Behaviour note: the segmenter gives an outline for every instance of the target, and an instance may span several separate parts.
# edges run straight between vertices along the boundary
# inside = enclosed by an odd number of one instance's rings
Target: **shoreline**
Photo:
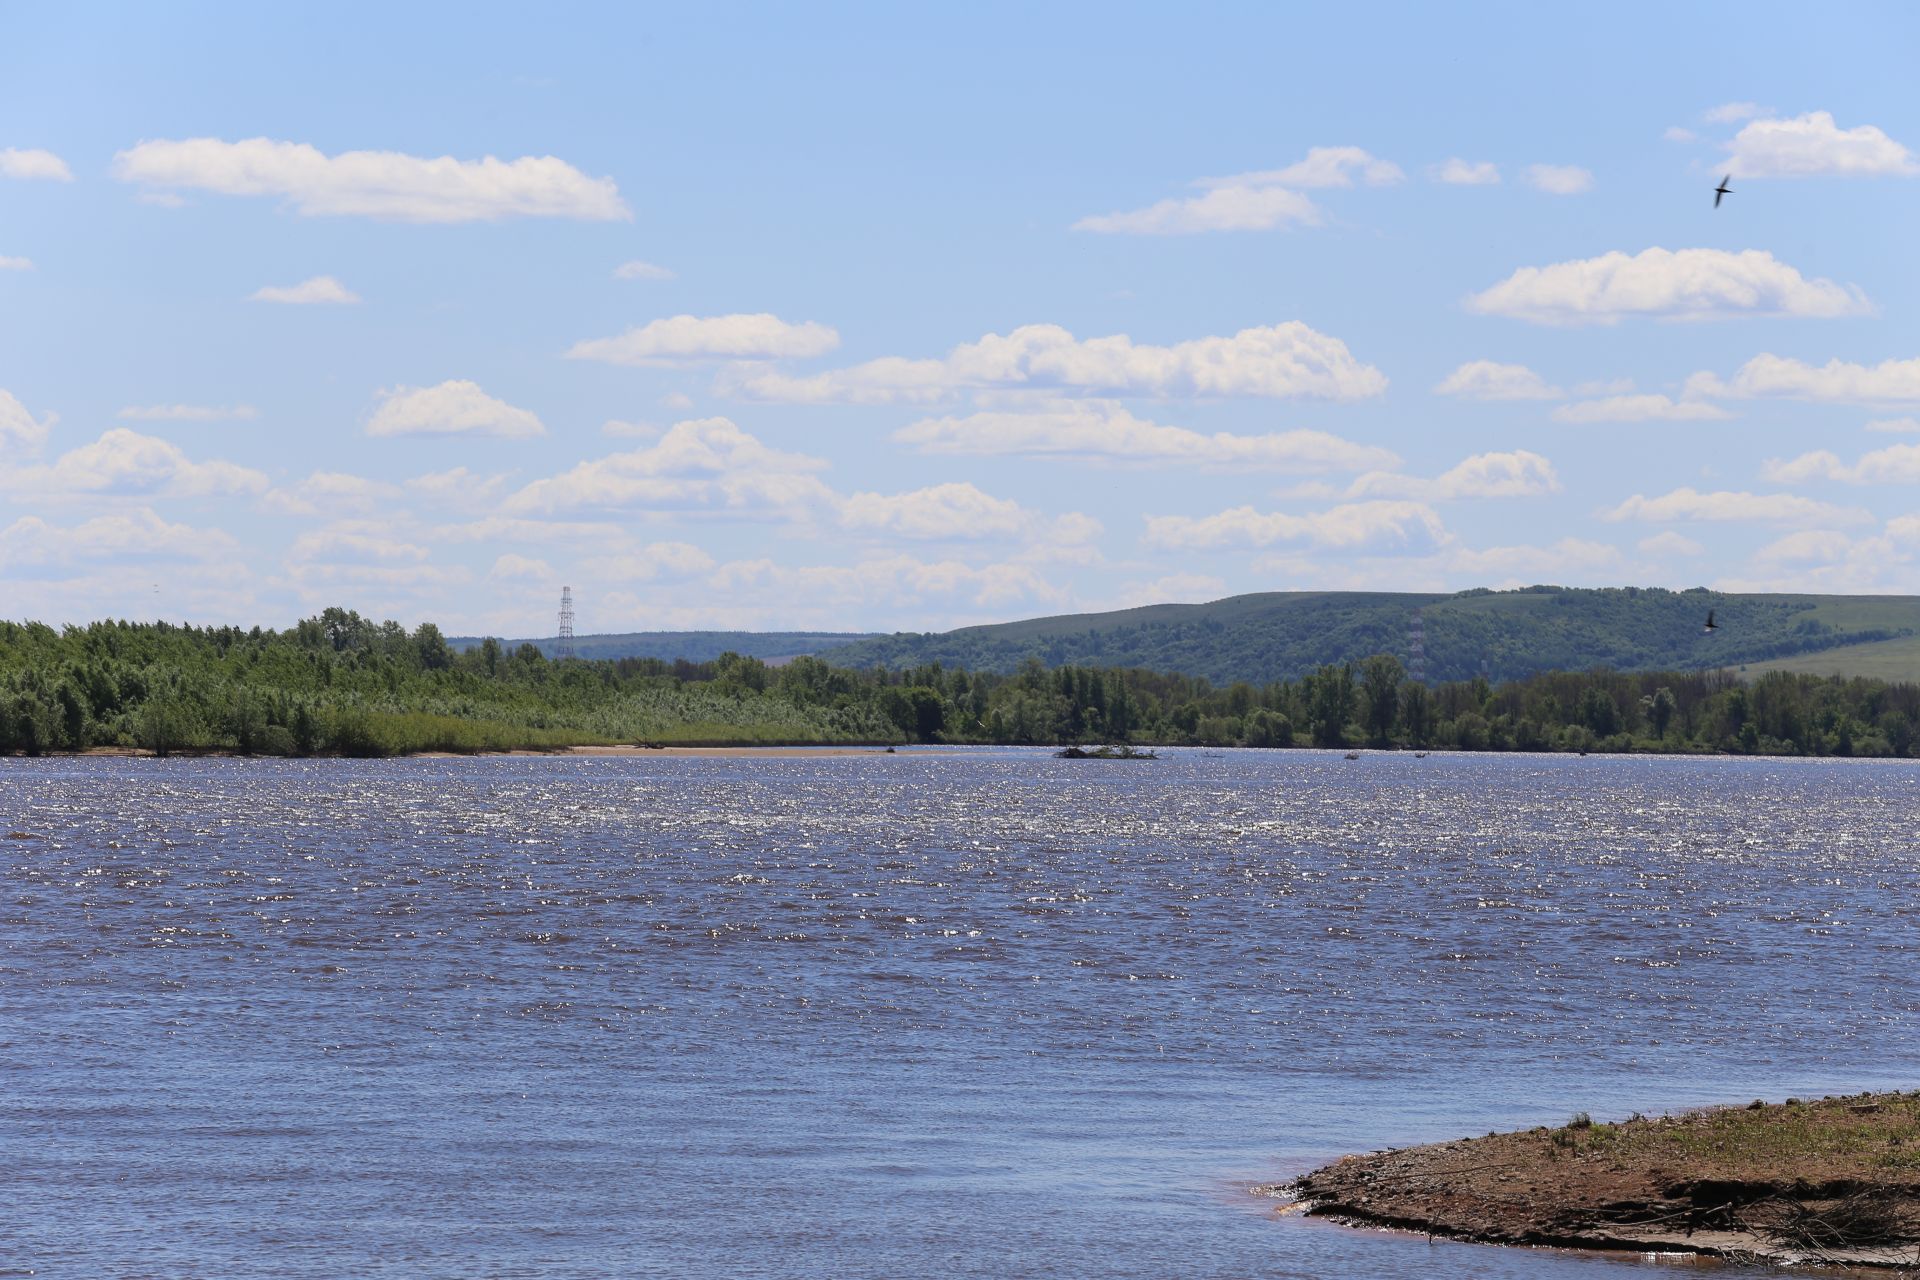
[[[1344,1157],[1289,1183],[1257,1186],[1252,1193],[1290,1201],[1303,1213],[1352,1226],[1406,1231],[1476,1243],[1621,1252],[1689,1253],[1743,1263],[1888,1269],[1913,1267],[1920,1258],[1920,1093],[1893,1093],[1719,1108],[1600,1125],[1578,1114],[1568,1124]]]

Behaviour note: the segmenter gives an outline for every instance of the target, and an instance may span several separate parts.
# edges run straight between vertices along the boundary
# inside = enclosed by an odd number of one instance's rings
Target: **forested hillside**
[[[1595,669],[1540,674],[1496,684],[1480,678],[1429,684],[1413,681],[1390,653],[1320,666],[1294,680],[1221,683],[1183,674],[1071,665],[1050,669],[1031,658],[1010,674],[929,665],[899,670],[843,668],[806,655],[777,667],[732,653],[704,663],[647,659],[549,661],[531,644],[510,651],[494,640],[457,654],[430,623],[408,630],[336,607],[283,632],[108,622],[64,629],[0,621],[0,755],[107,747],[277,755],[392,755],[424,750],[469,751],[598,743],[1135,743],[1282,748],[1309,745],[1564,751],[1645,750],[1828,755],[1911,755],[1920,736],[1920,684],[1771,673],[1747,684],[1728,671],[1618,672]]]
[[[1030,657],[1049,665],[1137,666],[1228,682],[1294,680],[1328,663],[1355,662],[1374,652],[1409,658],[1411,619],[1421,614],[1429,680],[1510,679],[1545,671],[1605,667],[1625,671],[1727,668],[1920,633],[1920,598],[1756,595],[1632,588],[1582,589],[1540,587],[1508,592],[1475,590],[1452,595],[1343,592],[1254,594],[1198,605],[1162,605],[1116,612],[1045,618],[930,634],[902,633],[820,651],[823,658],[839,665],[899,668],[934,662],[978,670],[1010,672]],[[1713,609],[1720,630],[1706,636],[1702,624]]]

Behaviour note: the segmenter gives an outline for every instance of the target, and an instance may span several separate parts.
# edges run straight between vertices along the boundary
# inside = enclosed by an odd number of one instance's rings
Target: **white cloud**
[[[1636,494],[1614,508],[1600,513],[1602,518],[1611,522],[1631,520],[1659,523],[1686,521],[1747,522],[1792,525],[1855,523],[1871,519],[1868,512],[1855,508],[1843,508],[1788,493],[1760,494],[1733,491],[1701,492],[1685,486],[1654,498]]]
[[[396,562],[418,565],[428,560],[431,554],[427,548],[401,540],[387,524],[374,521],[344,520],[300,534],[288,550],[288,560],[295,562],[319,562],[337,565],[344,564],[378,565]]]
[[[30,259],[24,257],[0,255],[0,270],[27,271],[34,269],[34,265]]]
[[[481,475],[462,465],[444,471],[428,473],[408,478],[404,483],[407,489],[435,502],[472,507],[493,503],[505,486],[508,477],[500,474]]]
[[[1588,575],[1616,570],[1624,558],[1616,547],[1599,542],[1568,537],[1561,539],[1549,546],[1513,545],[1477,549],[1457,548],[1448,554],[1448,568],[1483,580],[1499,578],[1489,586],[1525,585],[1571,574]]]
[[[1032,514],[1015,502],[990,496],[970,483],[952,482],[915,491],[889,495],[869,492],[850,495],[841,502],[839,516],[841,526],[850,532],[928,539],[1014,538],[1029,529],[1034,522]]]
[[[1115,461],[1243,469],[1271,469],[1308,473],[1397,467],[1399,456],[1379,447],[1356,444],[1321,431],[1295,430],[1258,435],[1208,434],[1140,419],[1113,401],[1054,402],[1037,411],[986,411],[965,416],[923,419],[897,431],[893,439],[918,446],[922,453],[959,456],[1044,456],[1098,458]]]
[[[1844,464],[1835,453],[1825,450],[1808,452],[1790,460],[1769,459],[1763,464],[1762,475],[1771,482],[1792,484],[1814,479],[1830,480],[1859,485],[1882,483],[1911,484],[1920,483],[1920,445],[1903,443],[1870,452],[1851,465]]]
[[[1262,547],[1283,542],[1300,542],[1324,550],[1351,551],[1385,546],[1418,549],[1442,543],[1449,537],[1437,513],[1424,503],[1405,501],[1370,501],[1340,505],[1324,511],[1300,515],[1260,512],[1247,505],[1204,517],[1148,516],[1145,540],[1151,546],[1175,549],[1200,549],[1239,545]]]
[[[675,278],[675,274],[671,269],[640,260],[630,260],[618,266],[613,273],[614,278],[622,280],[667,280]]]
[[[1703,114],[1703,119],[1711,123],[1733,123],[1750,119],[1764,113],[1764,109],[1754,102],[1729,102],[1707,110]]]
[[[1492,162],[1469,162],[1457,157],[1452,157],[1442,164],[1430,167],[1428,172],[1431,179],[1436,182],[1451,185],[1489,185],[1501,183],[1501,177],[1497,165]]]
[[[1311,147],[1305,159],[1280,169],[1248,172],[1225,177],[1200,179],[1193,185],[1210,188],[1233,186],[1282,186],[1302,189],[1351,188],[1357,175],[1367,186],[1392,185],[1404,180],[1404,173],[1396,164],[1381,160],[1358,146]]]
[[[1801,360],[1764,353],[1749,360],[1729,381],[1709,372],[1696,373],[1687,380],[1686,395],[1743,398],[1779,397],[1827,402],[1858,403],[1920,401],[1920,357],[1904,360],[1888,360],[1872,367],[1834,359],[1823,366],[1813,366]]]
[[[1556,399],[1566,394],[1560,389],[1548,383],[1538,374],[1522,365],[1480,360],[1462,364],[1434,388],[1435,393],[1478,400],[1499,401]]]
[[[115,177],[153,189],[194,188],[230,195],[279,197],[303,215],[352,215],[430,223],[450,223],[518,217],[560,217],[591,220],[624,220],[632,217],[611,178],[592,179],[556,157],[524,157],[509,162],[490,156],[477,161],[419,157],[396,152],[352,151],[329,157],[311,145],[259,138],[230,142],[214,138],[145,141],[115,156]]]
[[[99,494],[191,497],[260,494],[268,489],[267,477],[260,472],[224,461],[195,462],[171,442],[115,427],[91,443],[62,454],[52,465],[18,468],[0,475],[0,485],[15,492],[48,495]]]
[[[707,572],[715,567],[715,559],[700,547],[680,541],[663,541],[586,559],[580,563],[581,577],[597,582],[636,582],[663,579],[683,579]]]
[[[623,365],[655,365],[704,360],[765,360],[819,356],[836,349],[840,340],[836,330],[817,321],[791,324],[769,313],[697,317],[685,314],[654,321],[615,337],[579,341],[565,354],[568,359],[588,359]]]
[[[1882,433],[1920,433],[1920,418],[1906,417],[1870,420],[1865,426],[1866,431]]]
[[[527,485],[505,501],[502,509],[518,515],[595,509],[724,510],[747,516],[796,518],[833,505],[835,496],[813,473],[826,466],[822,460],[772,449],[726,418],[708,418],[677,423],[654,445],[579,463],[569,471]]]
[[[1058,325],[1031,325],[957,346],[944,358],[915,360],[891,357],[804,378],[752,370],[732,380],[727,388],[752,399],[822,403],[933,402],[962,389],[1031,388],[1070,394],[1219,397],[1223,396],[1302,397],[1348,400],[1380,395],[1388,381],[1378,369],[1356,360],[1342,342],[1294,321],[1267,327],[1245,329],[1230,337],[1207,337],[1164,346],[1136,344],[1126,334],[1082,340]]]
[[[1572,423],[1663,421],[1705,421],[1724,420],[1732,416],[1727,411],[1713,404],[1695,400],[1676,401],[1663,394],[1615,395],[1558,406],[1550,415],[1557,421]]]
[[[74,181],[71,171],[63,158],[47,150],[5,148],[0,150],[0,177],[22,180],[48,180],[66,182]]]
[[[1698,556],[1705,553],[1705,547],[1700,543],[1673,530],[1666,530],[1638,541],[1637,548],[1645,554],[1667,558],[1681,558]]]
[[[1698,135],[1692,130],[1677,126],[1671,126],[1663,131],[1662,138],[1667,141],[1678,143],[1692,143],[1698,139]]]
[[[674,410],[684,410],[692,408],[695,403],[692,397],[683,392],[673,391],[662,394],[659,398],[659,403],[662,407]]]
[[[1290,225],[1316,225],[1322,220],[1318,208],[1299,190],[1353,186],[1356,175],[1369,186],[1389,185],[1403,179],[1401,169],[1356,147],[1315,147],[1303,161],[1284,168],[1200,180],[1194,185],[1206,188],[1204,195],[1163,200],[1144,209],[1085,217],[1073,224],[1073,229],[1103,233],[1159,235],[1192,234],[1219,231],[1267,230]]]
[[[1546,193],[1561,196],[1580,194],[1590,190],[1594,184],[1593,173],[1581,167],[1569,165],[1534,164],[1525,169],[1524,180],[1529,186]]]
[[[400,387],[380,392],[384,400],[367,423],[366,433],[371,436],[470,434],[514,438],[538,437],[547,432],[537,415],[485,394],[477,384],[468,380],[450,380],[429,388]]]
[[[1710,249],[1668,250],[1654,246],[1634,256],[1616,250],[1595,258],[1518,269],[1511,277],[1465,300],[1467,310],[1554,325],[1611,324],[1626,316],[1670,320],[1700,320],[1746,315],[1822,318],[1867,314],[1872,308],[1859,288],[1821,279],[1809,280],[1765,251],[1728,252]]]
[[[494,579],[543,581],[554,578],[554,570],[546,561],[513,553],[506,553],[497,557],[488,575]]]
[[[16,397],[5,389],[0,389],[0,457],[12,454],[32,455],[36,453],[44,446],[51,428],[58,420],[57,415],[49,413],[44,419],[36,420]]]
[[[398,486],[342,472],[315,471],[295,485],[277,488],[268,493],[259,504],[262,510],[277,515],[337,517],[346,513],[364,514],[401,496],[402,491]]]
[[[1024,601],[1064,602],[1064,598],[1032,565],[1008,562],[975,566],[958,560],[923,561],[905,554],[867,559],[847,566],[781,566],[769,559],[731,562],[720,567],[708,582],[714,590],[744,594],[758,602],[770,600],[791,602],[790,608],[808,609],[820,620],[846,619],[848,610],[880,604],[893,612],[929,601],[962,601],[983,608],[1005,608]]]
[[[506,517],[495,515],[463,523],[433,526],[425,535],[431,540],[458,543],[501,541],[519,544],[565,543],[610,545],[619,543],[627,536],[624,528],[617,524],[599,521],[555,521]]]
[[[56,526],[36,516],[21,517],[0,531],[0,570],[66,565],[81,561],[154,561],[213,560],[234,555],[240,547],[237,541],[223,530],[168,523],[150,508],[142,507],[131,511],[98,516],[71,527]]]
[[[1374,471],[1358,477],[1347,490],[1346,498],[1404,498],[1430,502],[1478,498],[1536,497],[1560,491],[1560,483],[1548,458],[1525,450],[1506,452],[1490,452],[1471,456],[1439,476],[1431,479]]]
[[[1873,125],[1863,125],[1844,130],[1837,127],[1830,112],[1816,111],[1791,119],[1757,119],[1743,127],[1727,145],[1729,156],[1725,166],[1736,176],[1750,178],[1796,178],[1822,176],[1912,176],[1920,173],[1920,164],[1913,152]]]
[[[141,421],[201,421],[250,420],[257,417],[257,408],[248,404],[237,404],[229,406],[174,404],[170,405],[130,406],[121,408],[116,414],[117,419]]]
[[[1913,591],[1916,583],[1915,560],[1920,548],[1920,518],[1911,515],[1892,518],[1876,533],[1854,539],[1832,529],[1812,529],[1784,536],[1755,552],[1751,563],[1756,575],[1752,581],[1730,580],[1717,584],[1726,590],[1803,591],[1855,594]]]
[[[248,300],[273,303],[298,305],[359,303],[362,299],[329,274],[313,277],[293,286],[264,286],[251,295]]]

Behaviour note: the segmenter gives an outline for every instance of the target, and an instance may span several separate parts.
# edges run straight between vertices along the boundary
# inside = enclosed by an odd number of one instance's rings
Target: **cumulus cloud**
[[[398,486],[343,472],[315,471],[294,485],[275,488],[267,494],[260,504],[261,509],[279,515],[336,517],[347,513],[364,514],[401,496],[402,491]]]
[[[1429,167],[1430,180],[1447,185],[1489,185],[1501,183],[1501,177],[1497,165],[1492,162],[1469,162],[1458,157],[1452,157],[1442,164]]]
[[[34,269],[34,265],[30,259],[19,256],[10,256],[0,255],[0,270],[27,271]]]
[[[1546,382],[1541,376],[1525,366],[1480,360],[1462,364],[1433,388],[1435,393],[1477,400],[1500,401],[1557,399],[1565,394],[1561,389]]]
[[[983,608],[1002,608],[1029,601],[1064,602],[1064,597],[1030,564],[1015,562],[974,565],[955,559],[924,561],[904,554],[866,559],[847,566],[782,566],[769,559],[731,562],[720,567],[708,581],[712,589],[749,596],[757,601],[774,599],[792,602],[790,607],[809,610],[822,619],[845,619],[847,610],[881,605],[896,613],[903,608],[925,602],[959,601]]]
[[[1428,502],[1477,498],[1500,498],[1540,496],[1560,491],[1558,477],[1548,458],[1520,449],[1512,452],[1490,452],[1471,456],[1439,476],[1430,479],[1383,472],[1371,472],[1356,478],[1345,495],[1349,498],[1409,498]]]
[[[1871,420],[1864,425],[1867,431],[1881,433],[1920,433],[1920,418],[1906,417]]]
[[[1641,394],[1637,395],[1618,395],[1583,401],[1556,407],[1551,416],[1558,421],[1569,423],[1664,421],[1705,421],[1724,420],[1732,416],[1727,411],[1713,404],[1695,400],[1675,400],[1663,394]]]
[[[1790,119],[1755,119],[1743,127],[1727,145],[1729,155],[1725,165],[1736,177],[1767,178],[1910,176],[1920,173],[1920,162],[1911,150],[1871,124],[1841,130],[1829,112],[1816,111]]]
[[[609,437],[639,439],[656,439],[663,431],[658,425],[646,422],[617,419],[609,419],[602,424],[601,434]]]
[[[1356,178],[1370,186],[1388,185],[1403,180],[1403,171],[1357,147],[1316,147],[1301,161],[1284,168],[1200,180],[1194,184],[1205,189],[1200,196],[1167,199],[1142,209],[1086,217],[1073,224],[1073,229],[1099,233],[1159,235],[1195,234],[1208,232],[1268,230],[1293,225],[1317,225],[1322,219],[1318,208],[1300,190],[1354,186]]]
[[[1425,503],[1408,501],[1369,501],[1339,505],[1327,510],[1303,515],[1259,511],[1247,505],[1203,517],[1149,516],[1145,538],[1149,545],[1172,549],[1202,549],[1238,545],[1264,547],[1279,543],[1303,543],[1321,550],[1352,551],[1385,547],[1419,549],[1441,544],[1449,537],[1437,513]]]
[[[565,355],[570,359],[588,359],[623,365],[654,365],[707,360],[766,360],[820,356],[839,347],[839,334],[829,326],[815,322],[791,324],[769,313],[697,317],[685,314],[654,321],[615,337],[578,341]]]
[[[93,442],[63,454],[50,465],[18,468],[0,474],[0,485],[17,492],[57,496],[85,494],[190,497],[263,494],[269,486],[265,474],[222,460],[195,462],[171,442],[115,427]]]
[[[331,275],[313,277],[293,286],[263,286],[248,297],[250,301],[297,305],[332,304],[353,304],[363,300]]]
[[[555,576],[552,567],[546,561],[513,553],[506,553],[497,557],[489,573],[490,577],[497,579],[543,581],[551,579]]]
[[[1829,480],[1858,485],[1882,483],[1912,484],[1920,483],[1920,444],[1896,444],[1865,454],[1853,464],[1846,464],[1833,452],[1825,450],[1811,451],[1789,460],[1769,459],[1763,465],[1763,476],[1771,482],[1792,484],[1814,479]]]
[[[1208,337],[1162,346],[1135,343],[1126,334],[1081,340],[1059,325],[1029,325],[960,345],[940,359],[885,358],[813,376],[795,377],[764,370],[750,371],[728,382],[728,389],[752,399],[820,403],[934,402],[958,391],[1002,388],[1048,390],[1059,394],[1356,399],[1382,394],[1388,381],[1378,369],[1356,360],[1342,342],[1294,321],[1267,327],[1245,329],[1230,337]]]
[[[1208,434],[1140,419],[1115,402],[1054,402],[1032,411],[984,411],[965,416],[923,419],[897,431],[893,438],[930,454],[976,456],[1046,456],[1092,458],[1131,463],[1178,464],[1216,468],[1269,469],[1311,473],[1395,468],[1399,456],[1380,447],[1356,444],[1321,431],[1294,430],[1256,435]]]
[[[1161,603],[1200,603],[1218,599],[1227,595],[1227,585],[1224,579],[1212,575],[1191,573],[1176,573],[1152,580],[1129,583],[1122,587],[1114,603],[1121,609]]]
[[[1678,143],[1691,143],[1697,140],[1698,136],[1694,131],[1683,127],[1671,126],[1663,131],[1662,138],[1667,141]]]
[[[840,502],[839,519],[841,527],[851,532],[928,539],[1006,538],[1018,536],[1036,525],[1035,516],[1014,501],[992,497],[970,483],[954,482],[899,494],[855,493]]]
[[[1797,359],[1764,353],[1749,360],[1728,380],[1709,372],[1697,373],[1687,380],[1686,395],[1743,398],[1777,397],[1836,403],[1864,403],[1920,401],[1920,357],[1903,360],[1890,360],[1871,366],[1834,359],[1819,367]]]
[[[237,404],[228,406],[210,405],[173,404],[169,405],[129,406],[121,408],[116,414],[117,419],[140,421],[203,421],[250,420],[257,417],[257,408],[248,404]]]
[[[1645,554],[1665,558],[1685,558],[1698,556],[1704,553],[1705,547],[1700,543],[1673,530],[1666,530],[1638,541],[1637,548]]]
[[[21,180],[46,180],[72,182],[73,176],[66,162],[56,154],[42,149],[27,149],[5,148],[0,150],[0,177]]]
[[[451,223],[519,217],[559,217],[589,220],[624,220],[632,217],[611,178],[593,179],[553,156],[462,161],[449,156],[426,158],[386,151],[350,151],[329,157],[313,146],[259,137],[235,142],[206,138],[145,141],[115,156],[114,176],[152,190],[201,189],[229,195],[278,197],[302,215],[349,215],[428,223]]]
[[[564,473],[531,483],[509,497],[502,508],[511,514],[535,514],[596,509],[723,510],[744,516],[793,518],[834,505],[834,495],[814,474],[826,465],[819,459],[772,449],[725,417],[678,422],[653,445],[582,462]]]
[[[1524,171],[1524,182],[1537,190],[1550,194],[1564,196],[1584,193],[1593,187],[1594,180],[1591,172],[1578,166],[1546,164],[1532,164]]]
[[[23,516],[0,531],[0,569],[17,570],[21,568],[68,565],[82,561],[166,561],[215,560],[235,555],[240,544],[223,530],[168,523],[148,506],[123,513],[105,514],[68,527],[54,525],[37,516]]]
[[[1765,112],[1757,103],[1741,101],[1726,103],[1704,111],[1702,118],[1710,123],[1733,123],[1750,119]]]
[[[44,445],[52,426],[58,420],[57,415],[49,414],[42,419],[36,420],[21,401],[5,389],[0,389],[0,457],[36,454]]]
[[[1634,256],[1616,250],[1598,257],[1520,269],[1504,281],[1466,299],[1467,310],[1555,325],[1612,324],[1624,317],[1647,317],[1665,320],[1701,320],[1747,315],[1823,318],[1865,314],[1872,309],[1860,288],[1819,278],[1807,280],[1799,271],[1758,249],[1735,253],[1710,249],[1668,250],[1654,246]]]
[[[680,541],[662,541],[585,559],[580,564],[581,576],[596,582],[633,582],[689,578],[713,569],[716,563],[713,557],[700,547]]]
[[[1447,557],[1449,568],[1495,586],[1519,585],[1572,575],[1588,575],[1616,571],[1624,559],[1616,547],[1600,542],[1568,537],[1547,546],[1521,545],[1498,546],[1480,549],[1456,548]]]
[[[1756,551],[1751,561],[1757,576],[1751,581],[1730,580],[1719,584],[1726,590],[1794,590],[1856,594],[1912,589],[1916,553],[1920,553],[1920,517],[1909,515],[1888,520],[1879,531],[1855,539],[1832,529],[1811,529],[1784,536]]]
[[[458,505],[474,506],[493,502],[505,486],[508,477],[499,474],[481,475],[462,465],[444,471],[428,473],[408,478],[404,483],[407,490],[436,502]]]
[[[1872,519],[1868,512],[1855,508],[1845,508],[1787,493],[1761,494],[1731,491],[1701,492],[1686,486],[1658,496],[1634,495],[1615,508],[1601,512],[1601,518],[1611,522],[1634,520],[1655,523],[1688,521],[1743,522],[1797,525],[1855,523]]]
[[[520,438],[538,437],[547,432],[537,415],[485,394],[477,384],[468,380],[450,380],[429,388],[402,387],[381,391],[383,401],[368,421],[366,434],[377,437],[457,434]]]
[[[630,260],[616,267],[613,273],[614,278],[622,280],[667,280],[675,278],[675,273],[668,268],[640,260]]]

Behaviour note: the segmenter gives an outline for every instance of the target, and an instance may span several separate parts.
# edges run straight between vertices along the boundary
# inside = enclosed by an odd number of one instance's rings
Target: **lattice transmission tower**
[[[556,651],[556,659],[570,659],[576,656],[574,645],[574,627],[575,615],[570,586],[563,586],[558,618],[558,633]]]

